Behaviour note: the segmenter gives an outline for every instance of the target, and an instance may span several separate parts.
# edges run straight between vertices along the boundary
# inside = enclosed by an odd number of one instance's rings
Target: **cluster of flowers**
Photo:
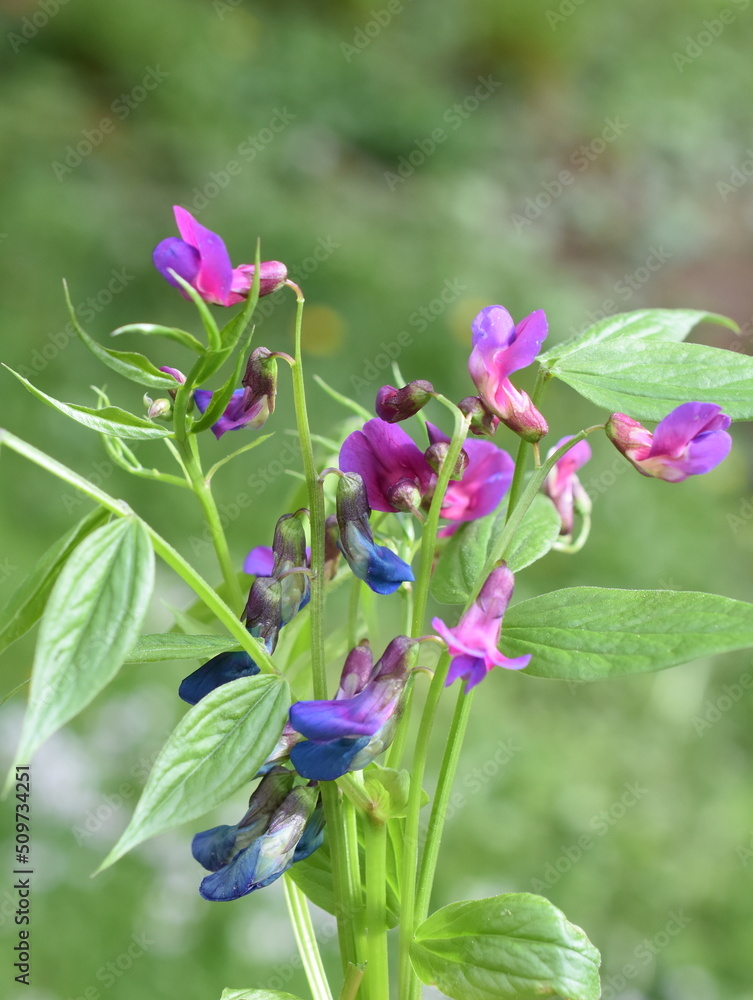
[[[212,873],[201,882],[201,895],[216,901],[236,898],[274,881],[296,861],[309,856],[323,841],[323,814],[317,784],[365,767],[390,745],[402,710],[407,679],[416,665],[421,640],[398,635],[375,664],[367,641],[353,648],[346,658],[335,699],[295,702],[277,746],[262,769],[246,815],[235,827],[221,826],[195,836],[193,856]],[[410,566],[391,548],[375,543],[370,523],[371,511],[411,514],[423,521],[451,440],[438,427],[426,422],[427,446],[423,449],[397,424],[417,414],[435,394],[432,384],[419,379],[403,387],[383,386],[376,396],[376,416],[346,438],[340,452],[335,514],[326,519],[325,577],[332,580],[341,554],[356,577],[378,594],[390,594],[414,577]],[[496,510],[512,485],[514,460],[491,440],[501,422],[528,442],[538,442],[549,428],[531,398],[511,384],[509,375],[532,364],[547,334],[546,316],[538,309],[516,325],[504,307],[492,304],[475,317],[469,371],[478,393],[458,403],[474,436],[466,441],[441,505],[445,535]],[[609,438],[641,474],[674,482],[713,469],[730,451],[729,418],[714,404],[689,402],[676,408],[651,432],[625,414],[613,413],[604,427]],[[248,554],[244,569],[255,576],[245,611],[245,627],[273,653],[280,631],[309,602],[310,568],[303,521],[305,510],[279,518],[272,548],[258,547]],[[531,656],[508,659],[498,651],[502,621],[513,592],[513,575],[503,563],[487,577],[475,601],[453,628],[437,617],[431,623],[452,656],[446,683],[463,678],[469,691],[495,666],[522,670]],[[173,286],[178,274],[207,302],[229,306],[247,296],[255,270],[251,264],[233,269],[224,242],[181,208],[174,209],[181,237],[165,239],[154,251],[154,264]],[[275,409],[277,355],[262,346],[251,354],[243,381],[212,430],[219,439],[227,431],[261,426]],[[592,453],[582,439],[558,460],[543,486],[559,513],[564,537],[572,534],[575,514],[588,511],[589,502],[576,474]],[[216,655],[182,682],[179,696],[192,705],[222,684],[259,671],[245,651]],[[273,261],[261,263],[261,295],[272,293],[287,279],[284,264]],[[212,392],[198,389],[193,398],[202,413],[210,403]],[[163,369],[182,381],[176,369]],[[565,436],[549,454],[571,439]]]

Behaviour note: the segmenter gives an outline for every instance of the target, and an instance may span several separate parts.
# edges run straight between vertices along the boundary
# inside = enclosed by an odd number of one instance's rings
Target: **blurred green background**
[[[734,316],[743,335],[706,325],[694,338],[749,353],[753,325],[753,133],[750,108],[753,30],[748,0],[718,4],[694,0],[463,2],[180,0],[4,0],[0,17],[0,256],[2,360],[60,399],[91,404],[104,380],[115,403],[142,412],[139,387],[117,382],[69,334],[59,280],[66,277],[89,331],[101,339],[123,323],[145,321],[197,328],[191,308],[152,270],[150,249],[175,230],[170,206],[181,203],[226,239],[235,264],[251,260],[258,236],[265,257],[284,260],[306,291],[308,367],[368,407],[388,373],[383,353],[402,336],[399,362],[407,378],[428,378],[453,399],[468,394],[469,321],[480,306],[500,301],[517,317],[544,307],[554,343],[604,313],[650,306],[700,307]],[[751,1000],[752,704],[740,683],[753,669],[748,653],[609,684],[570,686],[497,672],[486,684],[461,762],[437,883],[436,903],[512,890],[544,892],[590,935],[603,954],[604,996],[636,1000]],[[175,695],[181,664],[127,667],[112,688],[42,750],[34,764],[33,986],[16,986],[8,970],[15,936],[7,905],[12,859],[7,839],[0,854],[2,991],[36,1000],[218,997],[224,986],[265,986],[307,995],[278,886],[228,906],[202,903],[189,835],[213,822],[235,822],[238,804],[145,845],[94,881],[88,878],[127,821],[154,754],[184,709]],[[575,558],[556,554],[519,575],[517,598],[575,584],[707,590],[752,601],[753,509],[750,430],[739,425],[733,455],[713,474],[677,487],[640,478],[601,440],[582,478],[595,499],[595,527],[587,549]],[[169,495],[112,467],[96,437],[41,406],[7,373],[2,376],[2,423],[131,503],[213,579],[218,576],[190,495]],[[0,601],[12,593],[33,561],[88,508],[55,480],[10,454],[2,454]],[[294,422],[284,374],[273,438],[217,477],[235,556],[267,540],[296,485],[286,432]],[[598,412],[564,386],[553,385],[544,405],[555,438],[593,422]],[[257,343],[291,349],[291,296],[267,298]],[[149,629],[165,628],[191,595],[162,568]],[[2,694],[28,676],[34,639],[27,636],[4,656]],[[312,384],[309,391],[316,432],[333,435],[345,413]],[[21,693],[2,706],[1,761],[10,761],[23,708]],[[186,365],[178,346],[131,337],[126,346],[147,349],[157,364]],[[217,458],[243,441],[233,434],[203,447]],[[328,962],[333,964],[332,920],[318,913]],[[375,646],[386,643],[394,617],[386,601]],[[449,698],[434,734],[440,752],[454,699]],[[166,462],[157,443],[138,448],[144,462]],[[254,501],[239,517],[232,500],[245,490]]]

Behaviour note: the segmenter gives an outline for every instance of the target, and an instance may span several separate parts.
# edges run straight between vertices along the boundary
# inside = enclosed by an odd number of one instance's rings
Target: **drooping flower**
[[[507,426],[528,441],[536,442],[549,430],[546,421],[536,408],[527,393],[514,387],[509,380],[510,374],[531,364],[547,334],[546,316],[542,310],[535,311],[515,325],[507,309],[497,305],[492,305],[482,310],[472,322],[473,348],[469,362],[469,372],[485,405]]]
[[[303,526],[299,517],[302,511],[284,515],[278,520],[273,543],[271,572],[267,575],[257,575],[251,587],[244,615],[248,632],[263,643],[268,652],[274,652],[280,631],[310,599],[310,582],[308,572],[308,557]],[[190,704],[195,704],[217,687],[243,676],[252,676],[260,671],[250,655],[243,651],[218,654],[183,680],[179,689],[179,696]],[[255,569],[268,569],[266,553],[259,554],[260,547],[255,551],[257,560]]]
[[[361,770],[391,743],[400,713],[402,694],[418,648],[417,640],[398,635],[388,646],[380,660],[372,668],[372,656],[368,644],[359,645],[352,650],[346,660],[335,700],[306,701],[296,702],[290,709],[291,726],[306,739],[292,747],[289,758],[300,775],[313,780],[333,780],[350,770]]]
[[[203,879],[199,891],[203,898],[212,901],[230,901],[271,884],[296,862],[309,856],[322,844],[324,820],[316,786],[293,786],[296,774],[282,767],[275,767],[268,771],[251,797],[247,813],[237,826],[220,826],[195,835],[192,846],[193,857],[212,873]]]
[[[225,244],[219,236],[202,225],[186,210],[179,206],[174,206],[174,213],[180,237],[169,237],[158,244],[153,253],[153,261],[156,268],[171,285],[178,287],[184,298],[188,296],[170,272],[174,272],[191,285],[206,302],[224,306],[231,306],[245,300],[253,282],[254,265],[242,265],[233,269]],[[265,261],[260,264],[260,295],[267,295],[281,287],[288,275],[285,265],[277,261]]]
[[[405,582],[414,581],[414,576],[411,567],[388,547],[377,545],[374,540],[369,521],[371,511],[367,501],[366,492],[362,478],[356,473],[342,474],[338,479],[336,506],[340,548],[355,576],[366,583],[374,592],[384,595],[393,593]]]
[[[574,523],[574,515],[576,507],[581,514],[591,510],[591,500],[575,473],[591,458],[591,450],[586,440],[582,440],[575,445],[559,459],[545,480],[542,488],[544,493],[552,500],[561,518],[561,534],[568,535],[572,534]],[[572,439],[572,435],[568,435],[559,440],[555,446],[548,452],[548,458],[568,441]]]
[[[341,471],[360,475],[364,482],[370,508],[381,511],[410,511],[418,508],[424,496],[432,490],[436,481],[436,475],[428,465],[422,452],[401,427],[376,418],[366,422],[361,430],[351,433],[342,445],[339,462]]]
[[[241,388],[234,390],[231,398],[220,417],[212,426],[212,430],[217,440],[228,431],[240,429],[247,426],[257,429],[263,426],[275,408],[277,381],[277,357],[264,347],[260,347],[255,349],[249,357]],[[214,391],[198,389],[194,391],[193,396],[197,407],[202,414],[206,411],[214,395]]]
[[[466,679],[466,693],[481,681],[495,665],[516,670],[526,668],[531,658],[531,654],[512,659],[505,657],[498,649],[503,617],[512,595],[514,584],[513,573],[503,564],[491,572],[475,601],[456,626],[450,628],[436,616],[432,621],[432,626],[446,642],[452,659],[445,684],[450,686],[459,676]]]
[[[407,419],[420,411],[432,397],[434,393],[433,385],[425,380],[415,380],[400,389],[388,385],[381,387],[377,394],[375,408],[378,417],[389,423],[394,423]]]
[[[653,434],[637,421],[621,413],[611,414],[606,426],[606,433],[618,449],[643,475],[671,482],[681,482],[691,475],[705,474],[720,464],[730,451],[732,440],[727,431],[732,419],[722,412],[720,406],[711,403],[687,402],[675,408],[658,424]]]
[[[442,504],[441,515],[453,522],[462,522],[475,520],[492,512],[497,508],[510,487],[514,471],[514,461],[510,455],[490,441],[470,439],[463,444],[468,460],[467,467],[461,479],[450,482]],[[449,438],[436,426],[427,422],[427,429],[432,445],[450,442]]]

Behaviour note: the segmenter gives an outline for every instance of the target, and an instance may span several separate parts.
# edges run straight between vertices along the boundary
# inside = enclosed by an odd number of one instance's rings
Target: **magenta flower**
[[[514,584],[513,573],[503,564],[491,572],[472,607],[462,616],[457,626],[450,628],[437,616],[432,621],[432,626],[447,644],[452,660],[445,684],[449,685],[461,676],[466,679],[466,693],[483,679],[495,665],[516,670],[526,668],[531,658],[530,654],[513,659],[506,658],[498,649],[503,617],[512,595]]]
[[[440,514],[454,523],[475,520],[495,511],[511,485],[514,469],[514,461],[510,455],[490,441],[470,439],[464,443],[464,450],[468,458],[468,465],[461,479],[450,483],[446,492]],[[427,430],[432,445],[450,440],[442,431],[431,423],[427,423]]]
[[[561,518],[561,534],[572,535],[574,523],[574,512],[576,505],[582,510],[590,508],[590,499],[580,483],[576,473],[591,457],[591,450],[586,440],[581,440],[558,460],[543,484],[543,491],[553,502]],[[548,458],[568,441],[572,439],[572,435],[561,438],[548,454]]]
[[[173,206],[180,237],[169,237],[158,244],[153,253],[153,261],[156,268],[171,285],[178,287],[184,297],[189,298],[169,271],[173,271],[191,285],[206,302],[224,306],[231,306],[242,301],[247,297],[254,275],[254,265],[241,265],[234,269],[224,242],[219,236],[198,223],[188,211],[178,206]],[[285,265],[277,261],[265,261],[260,264],[260,295],[266,295],[278,289],[286,281],[287,271]]]
[[[547,423],[526,393],[515,388],[509,381],[510,374],[531,364],[547,334],[546,316],[542,310],[535,311],[515,325],[508,311],[499,305],[492,305],[482,310],[472,322],[473,348],[469,361],[469,372],[482,400],[491,411],[511,429],[529,441],[538,441],[548,430]]]
[[[424,496],[432,490],[436,482],[436,475],[427,463],[423,453],[402,428],[375,417],[366,422],[361,430],[351,433],[342,444],[339,462],[341,471],[358,473],[364,481],[370,508],[381,511],[407,511],[418,508]]]
[[[691,475],[705,474],[720,464],[730,451],[732,440],[726,429],[731,425],[731,418],[721,412],[721,407],[712,403],[688,402],[676,407],[657,426],[653,434],[635,420],[621,413],[612,414],[606,426],[607,436],[641,474],[671,482],[681,482]]]

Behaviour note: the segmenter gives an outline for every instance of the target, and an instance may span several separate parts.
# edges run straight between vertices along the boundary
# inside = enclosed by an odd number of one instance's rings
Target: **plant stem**
[[[351,965],[347,968],[343,985],[339,1000],[355,1000],[364,975],[364,968],[360,966]]]
[[[365,981],[368,985],[370,997],[374,1000],[389,1000],[389,967],[387,943],[386,898],[386,865],[387,833],[386,824],[369,816],[364,816],[363,821],[366,867],[365,875],[366,885],[366,921],[368,933],[368,954],[369,958]]]
[[[295,291],[297,303],[295,330],[294,364],[291,366],[296,420],[307,487],[310,518],[311,567],[312,571],[310,611],[313,688],[315,700],[327,699],[327,683],[324,638],[324,612],[325,510],[323,484],[317,472],[307,411],[302,359],[302,324],[304,297],[300,287],[288,280],[288,285]],[[358,864],[357,847],[345,825],[340,790],[334,782],[323,782],[321,788],[332,863],[334,896],[341,955],[344,970],[351,964],[358,965],[362,960],[362,951],[355,925],[362,907],[360,881],[353,883]],[[352,863],[355,854],[355,871]]]
[[[195,436],[179,441],[179,450],[193,490],[200,503],[222,573],[230,604],[237,614],[241,613],[245,603],[238,579],[238,574],[233,562],[219,514],[210,485],[203,475]]]
[[[299,952],[314,1000],[333,1000],[323,965],[310,914],[306,897],[286,873],[283,879],[285,897]]]
[[[467,694],[461,686],[441,766],[439,778],[430,816],[426,842],[419,873],[416,904],[416,921],[417,925],[424,921],[428,914],[428,910],[445,819],[450,796],[473,699],[473,693]]]
[[[532,445],[521,437],[516,457],[514,472],[508,499],[508,521],[518,500],[524,484],[528,452]],[[541,366],[538,371],[532,397],[533,406],[538,406],[545,384],[551,376]]]

